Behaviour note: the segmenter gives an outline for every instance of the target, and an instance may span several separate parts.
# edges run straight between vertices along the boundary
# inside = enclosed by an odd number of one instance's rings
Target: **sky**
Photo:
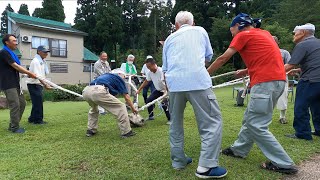
[[[5,7],[10,3],[12,8],[16,14],[19,9],[21,4],[27,4],[30,15],[32,15],[32,14],[36,7],[37,8],[42,8],[42,0],[0,0],[0,14],[4,11]],[[66,23],[74,24],[74,20],[76,12],[77,4],[77,0],[62,0],[62,3],[64,7],[64,12],[66,17],[65,22]]]
[[[30,15],[34,12],[35,8],[42,7],[42,0],[0,0],[0,15],[4,10],[6,6],[10,3],[12,8],[16,14],[19,9],[21,4],[27,4]],[[77,4],[77,0],[62,0],[62,3],[64,7],[64,12],[66,17],[65,22],[73,25],[76,12]],[[172,0],[173,4],[175,3],[175,0]],[[1,23],[1,19],[0,21]]]

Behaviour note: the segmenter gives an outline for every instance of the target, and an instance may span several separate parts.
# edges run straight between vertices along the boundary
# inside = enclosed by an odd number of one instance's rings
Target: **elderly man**
[[[162,68],[164,73],[169,92],[171,123],[169,132],[170,140],[172,165],[174,169],[182,169],[192,162],[192,159],[185,154],[184,147],[184,135],[183,122],[184,110],[188,100],[193,107],[201,140],[201,148],[199,161],[197,170],[195,176],[202,178],[217,178],[226,176],[227,172],[225,168],[218,166],[218,161],[220,150],[222,134],[222,122],[221,113],[215,96],[211,89],[212,85],[211,79],[205,67],[205,61],[210,61],[213,55],[213,52],[207,32],[202,27],[194,26],[193,16],[190,12],[182,11],[175,16],[175,26],[177,31],[170,35],[164,43],[163,52],[163,64]]]
[[[22,91],[20,87],[20,81],[19,72],[27,75],[32,78],[36,78],[36,74],[29,71],[22,67],[19,59],[13,51],[17,48],[17,40],[15,35],[9,34],[5,34],[2,40],[4,47],[0,52],[0,90],[4,91],[9,106],[10,112],[10,122],[8,130],[14,133],[24,133],[25,129],[19,127],[19,123],[23,114],[25,107],[26,103]]]
[[[134,113],[137,113],[137,111],[134,107],[127,90],[123,78],[125,78],[125,74],[119,69],[115,69],[111,73],[107,73],[100,76],[96,79],[91,82],[83,91],[83,97],[88,103],[91,107],[88,114],[88,127],[86,135],[87,137],[91,137],[97,133],[98,123],[98,106],[100,106],[108,111],[114,115],[117,116],[119,129],[120,129],[122,138],[126,138],[136,135],[131,129],[127,110],[125,104],[123,103],[114,96],[122,94]]]
[[[94,67],[94,79],[95,79],[101,75],[107,73],[111,71],[111,69],[107,60],[108,58],[108,56],[106,52],[103,51],[100,53],[99,60],[95,62]]]
[[[107,60],[108,58],[108,56],[106,52],[102,51],[100,54],[99,60],[95,62],[94,67],[94,79],[95,79],[101,75],[107,73],[111,71],[111,69]],[[106,113],[105,109],[101,108],[103,107],[98,106],[99,112],[100,114],[105,115]]]
[[[315,29],[315,25],[308,23],[301,26],[297,26],[294,30],[294,35],[293,40],[296,45],[292,53],[291,60],[285,66],[286,71],[289,71],[298,65],[300,65],[301,69],[290,71],[293,73],[297,72],[302,71],[301,78],[297,86],[296,92],[296,96],[294,110],[294,121],[293,126],[295,130],[295,133],[291,135],[287,135],[288,137],[308,140],[312,140],[312,134],[316,136],[320,136],[320,40],[314,37]],[[312,115],[312,119],[315,131],[311,133],[310,120],[309,108]]]
[[[282,124],[286,124],[288,123],[286,117],[287,106],[288,100],[288,78],[286,75],[286,82],[284,91],[280,97],[279,98],[277,102],[277,109],[280,110],[280,117],[279,122]],[[284,49],[280,49],[280,51],[283,61],[284,65],[288,63],[291,57],[289,52],[288,51]],[[275,36],[273,36],[274,39],[279,46],[279,41],[277,37]]]
[[[147,56],[145,63],[146,66],[149,70],[146,75],[146,79],[139,88],[137,92],[138,95],[144,87],[146,87],[150,82],[154,84],[156,90],[152,91],[151,95],[146,99],[146,104],[149,103],[162,96],[166,90],[165,84],[164,81],[164,76],[161,67],[158,67],[153,57],[151,56]],[[165,99],[162,103],[162,108],[164,109],[168,122],[167,124],[171,124],[170,120],[170,116],[168,108],[168,103]],[[149,119],[150,120],[154,120],[154,115],[153,111],[154,109],[154,105],[148,107]]]
[[[237,76],[243,76],[249,73],[250,79],[251,92],[251,97],[244,115],[242,126],[238,138],[231,147],[223,150],[222,153],[229,156],[244,158],[247,156],[255,142],[266,157],[270,160],[261,165],[262,168],[283,173],[296,173],[297,169],[294,167],[294,163],[277,140],[270,131],[268,127],[272,120],[273,109],[275,106],[284,89],[286,77],[282,60],[279,48],[269,32],[258,28],[253,28],[254,20],[248,15],[240,12],[233,20],[230,26],[231,33],[234,38],[226,51],[213,62],[208,69],[209,74],[219,69],[224,64],[238,51],[247,67],[247,69],[237,71]]]
[[[131,54],[129,54],[127,58],[127,62],[126,63],[122,63],[120,68],[124,73],[125,71],[126,75],[137,75],[137,71],[135,65],[133,64],[135,59],[135,56]],[[136,102],[137,98],[136,100],[136,93],[132,87],[128,84],[128,80],[126,80],[128,92],[129,92],[130,96],[133,96],[133,102]],[[136,87],[137,85],[133,80],[136,77],[132,77],[132,81],[131,83]]]
[[[50,89],[53,87],[51,87],[47,84],[41,80],[33,79],[28,77],[27,81],[27,85],[29,92],[32,104],[32,106],[31,113],[28,119],[28,122],[34,124],[46,124],[47,122],[43,120],[43,85],[46,89]],[[32,61],[31,61],[29,69],[32,72],[36,74],[42,78],[46,78],[46,74],[47,76],[49,74],[49,70],[45,59],[50,51],[44,46],[39,46],[37,49],[37,53]]]

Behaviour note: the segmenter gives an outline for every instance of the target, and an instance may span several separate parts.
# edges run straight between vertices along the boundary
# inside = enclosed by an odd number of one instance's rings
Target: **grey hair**
[[[316,31],[312,30],[308,29],[309,30],[305,30],[309,35],[314,36],[315,32]]]
[[[129,58],[133,58],[134,60],[135,56],[131,54],[130,53],[127,57],[127,60]]]
[[[179,25],[190,24],[188,25],[193,25],[194,21],[194,17],[193,17],[192,13],[191,13],[187,11],[182,11],[178,12],[178,13],[175,18],[175,22],[179,24]]]

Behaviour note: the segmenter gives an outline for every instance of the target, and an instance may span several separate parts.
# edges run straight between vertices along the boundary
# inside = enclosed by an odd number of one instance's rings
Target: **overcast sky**
[[[19,9],[21,4],[27,4],[30,15],[32,15],[32,14],[35,9],[35,8],[42,7],[42,0],[0,0],[0,13],[2,13],[9,2],[11,5],[11,6],[16,13]],[[62,3],[64,7],[64,12],[66,17],[65,22],[65,23],[69,23],[74,24],[74,20],[76,12],[77,4],[77,0],[62,0]]]
[[[42,7],[42,0],[0,0],[0,14],[4,11],[5,7],[10,3],[12,8],[16,14],[19,9],[21,4],[27,4],[30,15],[34,12],[35,8]],[[64,7],[64,12],[66,17],[65,22],[65,23],[69,23],[74,24],[74,20],[76,12],[77,4],[77,0],[62,0],[62,3]],[[171,1],[175,4],[175,0]]]

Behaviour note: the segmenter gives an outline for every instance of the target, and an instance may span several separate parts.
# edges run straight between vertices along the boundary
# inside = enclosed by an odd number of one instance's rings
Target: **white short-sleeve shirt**
[[[154,73],[150,71],[146,74],[146,80],[148,81],[152,81],[156,89],[156,90],[160,91],[164,91],[165,89],[164,76],[162,70],[162,68],[160,67],[158,67],[156,72]]]

